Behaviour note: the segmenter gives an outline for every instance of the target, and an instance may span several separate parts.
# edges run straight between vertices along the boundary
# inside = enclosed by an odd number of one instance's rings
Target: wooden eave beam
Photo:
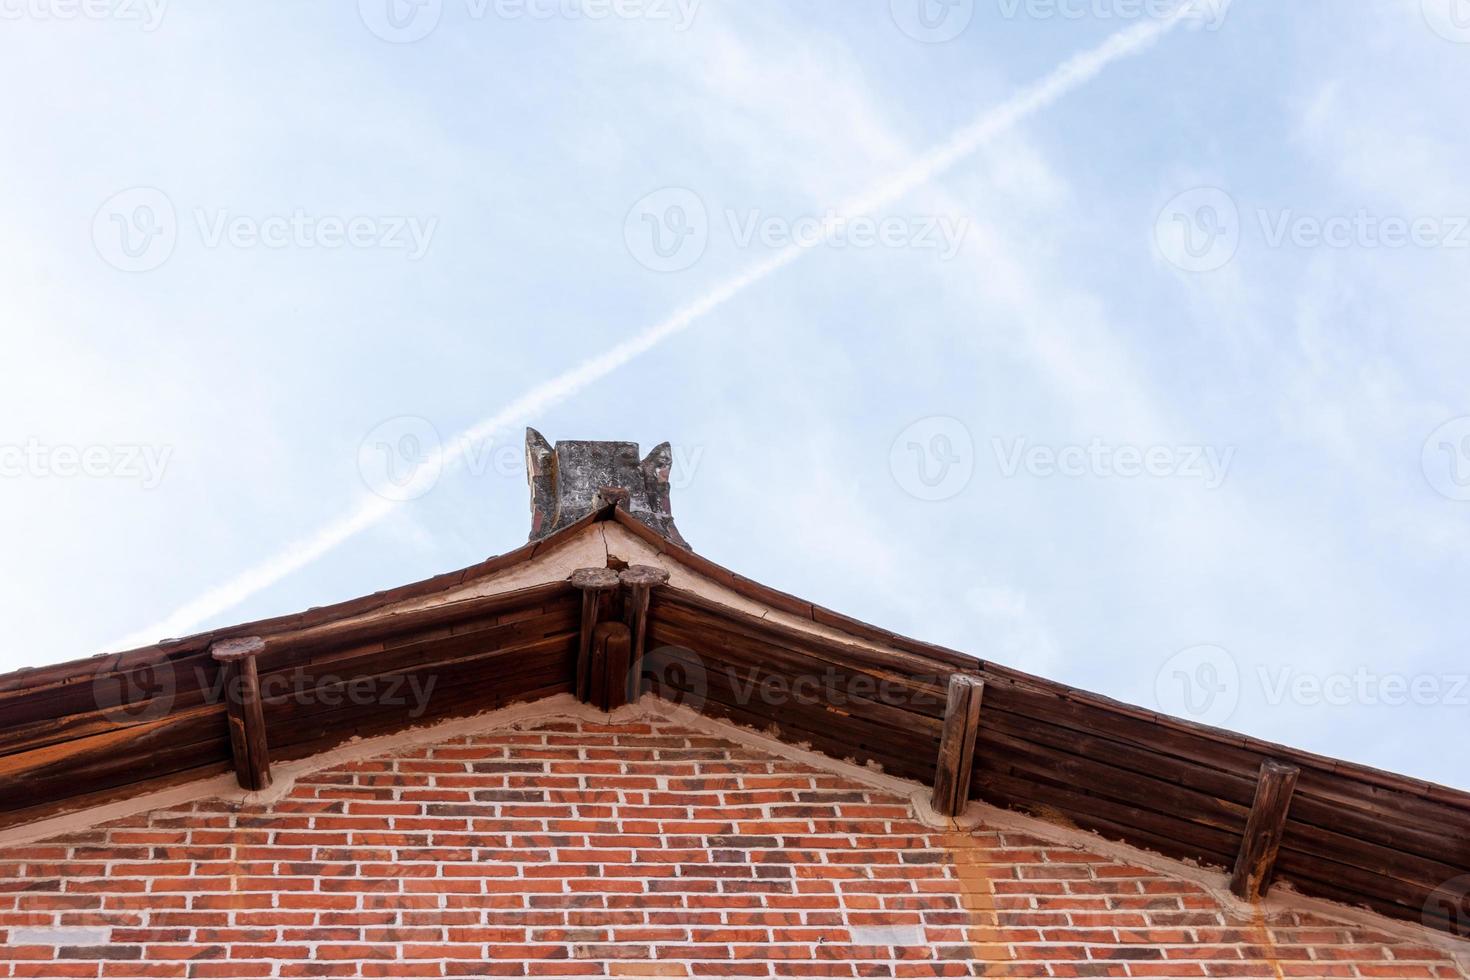
[[[1267,759],[1261,764],[1254,800],[1230,883],[1230,889],[1238,898],[1253,902],[1266,895],[1272,883],[1276,861],[1282,841],[1291,801],[1300,772],[1299,767]]]
[[[212,658],[220,663],[223,676],[222,688],[226,703],[229,734],[237,780],[242,788],[253,791],[263,790],[271,786],[270,755],[255,657],[266,648],[259,636],[215,642],[210,651]]]
[[[945,816],[955,816],[962,812],[967,804],[973,768],[974,752],[979,723],[984,687],[982,679],[957,673],[952,675],[949,683],[946,711],[933,789],[932,804],[935,811]]]

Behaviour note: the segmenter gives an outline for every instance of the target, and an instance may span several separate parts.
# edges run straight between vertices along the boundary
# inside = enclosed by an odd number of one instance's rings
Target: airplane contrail
[[[603,352],[534,387],[492,415],[461,432],[429,456],[441,465],[419,465],[415,479],[434,478],[462,463],[470,448],[514,425],[525,424],[673,336],[747,289],[829,239],[843,215],[863,215],[892,203],[940,175],[997,136],[1091,80],[1110,64],[1142,52],[1191,16],[1199,8],[1221,0],[1189,0],[1165,17],[1144,21],[1118,31],[1097,46],[1077,54],[1006,101],[990,109],[903,168],[835,210],[823,236],[788,245],[660,321]],[[386,518],[400,501],[368,496],[356,509],[173,611],[163,619],[119,640],[114,649],[130,649],[165,637],[182,636],[326,554]],[[403,499],[412,499],[411,484]]]

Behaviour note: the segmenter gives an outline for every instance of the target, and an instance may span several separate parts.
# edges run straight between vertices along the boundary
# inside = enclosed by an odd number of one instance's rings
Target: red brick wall
[[[1010,831],[945,832],[919,824],[906,800],[806,765],[669,724],[585,725],[560,722],[467,738],[323,771],[300,780],[283,801],[264,807],[208,802],[142,815],[40,844],[0,847],[0,976],[300,977],[309,976],[917,976],[978,974],[1017,977],[1465,977],[1444,952],[1366,928],[1299,913],[1264,924],[1234,917],[1198,885]]]

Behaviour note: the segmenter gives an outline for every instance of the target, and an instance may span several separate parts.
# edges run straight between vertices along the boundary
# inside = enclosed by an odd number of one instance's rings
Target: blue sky
[[[1130,0],[869,0],[847,3],[434,1],[243,5],[120,0],[0,0],[0,326],[8,356],[0,400],[3,670],[90,655],[164,625],[219,626],[354,596],[468,564],[522,543],[530,521],[519,450],[525,422],[556,438],[671,440],[676,450],[675,516],[696,550],[751,577],[891,628],[1123,699],[1354,760],[1470,788],[1465,602],[1470,535],[1470,250],[1466,83],[1470,78],[1470,1],[1214,2],[1166,30],[1167,5]],[[404,490],[384,472],[437,440],[459,463]],[[492,419],[472,447],[453,437]],[[1080,76],[1056,70],[1090,51]],[[556,379],[594,358],[581,382]]]

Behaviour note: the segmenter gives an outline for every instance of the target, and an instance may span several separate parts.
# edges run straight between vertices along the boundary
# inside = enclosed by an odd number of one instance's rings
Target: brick
[[[116,820],[104,828],[0,850],[0,976],[255,977],[897,977],[986,975],[1060,977],[1466,980],[1446,950],[1322,913],[1280,912],[1263,921],[1243,920],[1196,883],[1010,830],[939,831],[918,823],[907,800],[835,774],[662,722],[587,725],[560,721],[511,732],[491,732],[325,769],[303,778],[285,799],[264,805],[206,801]]]

